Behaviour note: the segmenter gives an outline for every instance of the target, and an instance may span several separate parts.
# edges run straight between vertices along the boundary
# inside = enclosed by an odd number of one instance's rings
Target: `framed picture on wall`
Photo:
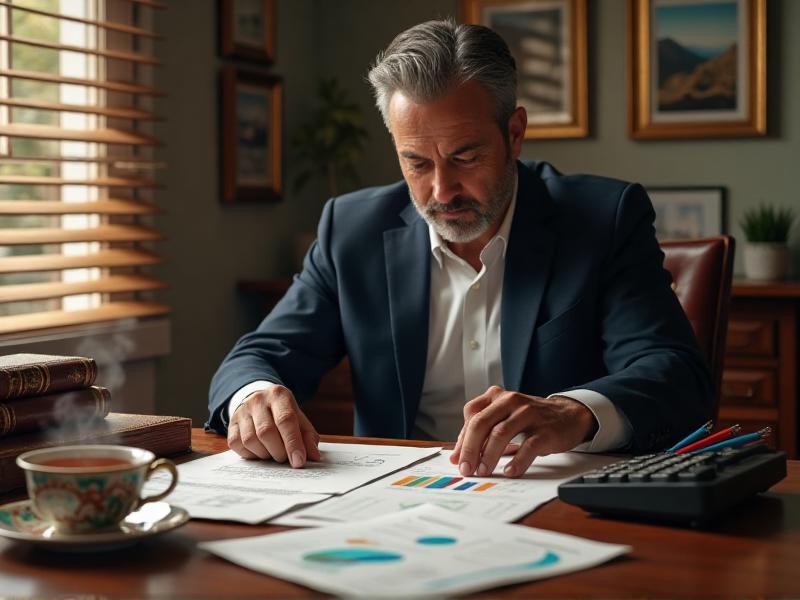
[[[221,48],[223,56],[257,60],[262,62],[271,63],[275,58],[275,25],[276,11],[275,6],[276,0],[220,0]]]
[[[463,22],[482,24],[492,28],[506,41],[516,62],[518,81],[518,103],[526,109],[528,116],[526,139],[557,138],[576,138],[588,136],[587,42],[586,0],[461,0],[460,17]]]
[[[240,70],[226,65],[222,72],[221,124],[222,184],[224,202],[277,200],[281,194],[281,157],[282,87],[280,78]]]
[[[674,239],[688,239],[714,236],[724,233],[724,211],[725,187],[648,187],[647,191],[656,213],[655,225],[658,241]]]
[[[629,132],[632,138],[644,139],[727,137],[766,135],[766,0],[629,0]]]

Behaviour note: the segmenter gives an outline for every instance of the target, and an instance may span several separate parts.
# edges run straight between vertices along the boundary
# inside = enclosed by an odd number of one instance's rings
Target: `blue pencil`
[[[679,449],[704,437],[710,432],[713,427],[713,421],[708,421],[697,430],[689,435],[667,450],[666,452],[674,452]]]
[[[728,448],[738,448],[751,442],[759,440],[769,435],[772,431],[770,427],[765,427],[765,428],[756,432],[743,435],[714,444],[710,446],[693,451],[687,454],[693,454],[705,452],[711,452]]]

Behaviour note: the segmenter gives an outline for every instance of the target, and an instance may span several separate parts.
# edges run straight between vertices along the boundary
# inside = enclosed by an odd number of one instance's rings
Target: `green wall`
[[[288,273],[294,232],[314,227],[322,202],[312,185],[301,194],[287,193],[282,202],[223,205],[220,201],[220,187],[218,75],[223,63],[253,68],[246,62],[222,61],[217,50],[217,3],[211,0],[172,0],[167,10],[158,12],[157,29],[166,37],[158,49],[164,63],[155,82],[168,93],[159,108],[166,119],[157,132],[165,144],[159,155],[168,165],[161,178],[166,187],[157,197],[157,203],[168,211],[156,224],[169,238],[158,247],[168,259],[159,271],[170,287],[161,297],[172,307],[172,354],[159,362],[156,405],[160,413],[191,416],[198,427],[206,416],[208,380],[237,338],[257,323],[260,307],[236,291],[236,280],[268,277]],[[286,0],[279,2],[280,26],[277,39],[276,64],[262,71],[283,76],[284,81],[284,149],[302,117],[317,81],[317,51],[315,44],[318,10],[313,0]],[[290,162],[285,160],[283,178],[289,182],[295,174]]]
[[[589,0],[588,29],[589,42],[590,138],[578,140],[527,141],[524,145],[522,158],[548,160],[563,172],[600,174],[640,182],[647,186],[722,186],[727,188],[728,207],[727,232],[734,234],[740,245],[744,242],[738,222],[743,211],[761,201],[800,208],[800,201],[793,185],[800,163],[800,37],[791,33],[800,30],[800,3],[796,0],[768,0],[768,137],[755,138],[700,140],[632,141],[627,135],[627,111],[626,0]],[[358,92],[358,99],[366,106],[372,102],[363,77],[378,50],[386,46],[396,33],[418,22],[447,15],[457,16],[457,0],[402,1],[341,0],[320,3],[322,43],[330,50],[322,60],[323,72],[336,75]],[[365,162],[363,183],[373,185],[401,177],[389,140],[376,109],[369,112],[369,128],[373,135]],[[795,248],[794,272],[800,275],[800,250]],[[800,224],[793,230],[793,246],[800,246]]]
[[[160,155],[169,165],[162,178],[166,186],[157,200],[169,213],[158,222],[170,239],[160,247],[170,261],[159,270],[171,287],[162,297],[173,307],[172,354],[158,366],[157,411],[192,416],[198,425],[205,418],[208,380],[235,339],[256,324],[261,313],[255,303],[235,290],[237,279],[278,277],[292,272],[292,242],[297,233],[312,230],[324,200],[323,186],[310,186],[300,195],[289,190],[279,204],[224,206],[219,202],[218,109],[218,68],[216,3],[209,0],[172,0],[169,9],[158,14],[158,28],[166,37],[159,50],[165,63],[156,80],[169,94],[160,107],[167,119],[158,132],[166,144]],[[768,0],[768,137],[751,139],[634,142],[627,137],[625,0],[589,0],[590,139],[525,142],[523,157],[548,160],[565,172],[588,172],[639,181],[646,185],[721,185],[728,189],[728,230],[743,242],[737,222],[743,211],[761,200],[799,207],[793,185],[800,161],[800,36],[790,34],[800,30],[800,0]],[[403,29],[424,20],[456,14],[457,0],[278,0],[278,62],[266,71],[284,77],[284,180],[291,183],[295,171],[287,144],[313,103],[314,86],[320,77],[336,76],[365,109],[370,138],[361,170],[362,185],[382,184],[399,179],[400,173],[390,142],[363,78],[376,53]],[[795,249],[794,272],[799,273],[800,253]],[[795,226],[793,241],[797,248],[800,231]]]

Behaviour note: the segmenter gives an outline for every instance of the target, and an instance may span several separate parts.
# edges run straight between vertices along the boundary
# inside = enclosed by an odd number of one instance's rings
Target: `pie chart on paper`
[[[369,563],[385,563],[399,561],[403,559],[402,555],[398,553],[380,549],[361,547],[355,547],[351,548],[338,548],[309,553],[303,555],[303,560],[308,562],[317,563],[351,565]]]

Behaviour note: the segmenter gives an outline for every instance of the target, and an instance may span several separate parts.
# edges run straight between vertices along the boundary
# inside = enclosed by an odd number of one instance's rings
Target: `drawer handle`
[[[735,387],[723,385],[722,391],[722,395],[731,398],[745,398],[750,399],[754,398],[756,394],[756,390],[751,386],[746,389],[743,394],[741,393],[737,393]]]

